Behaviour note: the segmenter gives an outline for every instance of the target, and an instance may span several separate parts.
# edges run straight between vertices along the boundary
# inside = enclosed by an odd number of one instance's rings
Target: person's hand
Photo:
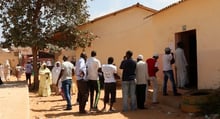
[[[79,75],[81,78],[85,76],[83,75],[85,75],[83,71],[80,71],[80,75]]]

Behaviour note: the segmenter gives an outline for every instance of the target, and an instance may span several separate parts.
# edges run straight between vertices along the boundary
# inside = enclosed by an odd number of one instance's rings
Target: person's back
[[[88,72],[87,79],[92,80],[98,80],[98,70],[101,66],[100,62],[97,58],[93,57],[91,57],[87,60],[87,64],[86,62]]]
[[[135,78],[135,76],[136,62],[131,58],[124,60],[123,65],[119,68],[123,69],[123,73],[122,80],[125,81],[134,80]]]
[[[154,58],[150,58],[146,60],[146,61],[148,68],[148,72],[149,76],[155,76],[155,68],[156,60]]]
[[[29,61],[25,66],[25,73],[32,73],[32,69],[34,68],[32,66]]]
[[[62,80],[68,79],[72,79],[72,76],[73,72],[72,72],[74,68],[74,66],[71,62],[67,61],[66,61],[62,63],[62,68],[64,71],[63,70]]]
[[[142,61],[138,61],[137,63],[136,70],[136,81],[137,79],[136,84],[146,84],[147,83],[148,73],[146,72],[148,72],[147,68],[147,64],[146,63]]]
[[[172,70],[172,66],[170,62],[172,58],[172,55],[170,54],[164,54],[163,57],[163,71],[167,71]]]
[[[175,51],[175,66],[178,68],[184,68],[185,69],[188,64],[185,57],[184,52],[185,51],[181,48],[177,48]]]
[[[102,70],[104,77],[105,80],[104,81],[105,83],[116,82],[115,77],[114,79],[114,74],[118,72],[117,71],[116,65],[115,67],[113,64],[105,64],[102,66]]]

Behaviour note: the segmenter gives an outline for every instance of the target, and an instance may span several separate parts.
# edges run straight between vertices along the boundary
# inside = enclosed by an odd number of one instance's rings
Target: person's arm
[[[75,74],[75,69],[73,65],[72,72],[72,76],[76,75]]]
[[[64,70],[62,68],[61,71],[58,77],[57,81],[56,86],[58,86],[59,81],[63,74]]]
[[[172,59],[170,61],[171,64],[174,64],[175,62],[174,55],[175,54],[171,53]]]

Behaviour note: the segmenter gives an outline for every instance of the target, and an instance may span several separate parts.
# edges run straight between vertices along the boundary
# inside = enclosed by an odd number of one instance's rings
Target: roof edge
[[[139,7],[147,11],[149,11],[153,13],[154,14],[158,12],[159,11],[148,7],[146,7],[143,5],[139,3],[137,3],[129,7],[127,7],[123,9],[121,9],[117,11],[104,15],[96,18],[92,20],[87,22],[87,23],[80,25],[81,26],[85,25],[86,24],[95,22],[99,20],[107,17],[113,15],[115,15],[121,12],[125,11],[134,7]]]
[[[181,0],[179,1],[165,7],[157,12],[151,15],[145,17],[144,19],[146,19],[151,17],[164,11],[171,8],[184,2],[188,0]]]

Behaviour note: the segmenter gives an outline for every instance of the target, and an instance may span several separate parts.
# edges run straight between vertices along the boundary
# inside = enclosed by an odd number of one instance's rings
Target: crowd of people
[[[52,91],[57,95],[61,94],[64,100],[66,100],[66,106],[65,110],[72,110],[71,93],[73,86],[73,77],[76,76],[76,82],[78,90],[77,93],[77,99],[76,101],[79,105],[79,113],[88,113],[85,109],[86,104],[89,98],[90,105],[88,110],[91,112],[107,112],[105,111],[111,112],[115,111],[113,106],[116,101],[116,86],[117,80],[121,79],[122,93],[122,112],[132,111],[138,109],[146,109],[146,103],[148,92],[149,85],[153,86],[152,104],[158,104],[159,102],[157,98],[158,96],[158,83],[156,74],[159,70],[158,66],[158,62],[159,54],[156,53],[152,55],[152,57],[145,60],[142,54],[138,55],[136,60],[133,59],[133,52],[129,50],[125,53],[124,59],[121,62],[119,67],[122,71],[122,75],[121,78],[118,74],[118,69],[116,65],[114,65],[114,57],[107,57],[107,64],[101,64],[100,60],[96,58],[97,54],[96,51],[91,51],[91,55],[88,59],[86,53],[82,52],[79,59],[73,63],[68,56],[63,56],[62,64],[60,61],[56,61],[52,69],[49,69],[46,64],[47,63],[42,63],[39,69],[39,88],[38,92],[39,96],[50,96]],[[162,90],[163,96],[168,96],[167,85],[168,79],[171,81],[173,94],[175,96],[180,96],[181,94],[177,92],[177,87],[182,88],[186,86],[188,82],[187,75],[187,62],[184,53],[182,41],[176,45],[178,46],[174,55],[169,47],[165,48],[162,58],[163,67],[162,70],[164,77]],[[104,106],[99,110],[98,104],[100,96],[100,74],[102,74],[104,79]],[[27,62],[24,68],[25,68],[26,80],[29,85],[31,85],[31,75],[33,68],[30,62]],[[177,76],[177,82],[175,82],[174,77],[172,66],[176,62]],[[106,106],[109,103],[109,108],[107,111]],[[18,65],[17,70],[21,69]],[[0,72],[1,76],[2,78],[2,72]],[[1,64],[0,68],[2,68]]]
[[[5,82],[10,81],[11,71],[12,71],[11,68],[9,61],[10,60],[6,60],[4,64],[0,63],[0,85],[3,84],[3,81],[7,81]]]
[[[151,85],[153,89],[152,104],[159,104],[158,98],[158,83],[156,74],[159,70],[158,66],[158,62],[159,54],[156,53],[152,55],[152,57],[145,60],[143,55],[139,54],[136,60],[133,59],[133,52],[129,50],[125,53],[124,59],[121,62],[119,67],[122,71],[122,78],[118,74],[118,69],[116,65],[114,65],[114,57],[107,57],[107,64],[101,64],[100,60],[96,58],[97,52],[92,50],[89,59],[86,53],[82,52],[79,59],[73,63],[70,61],[68,56],[63,56],[63,63],[56,62],[52,70],[52,74],[48,73],[49,69],[42,68],[45,70],[43,74],[47,76],[42,76],[42,80],[40,77],[40,81],[45,82],[49,76],[48,86],[44,89],[48,89],[51,84],[53,89],[55,89],[55,94],[62,94],[67,103],[65,110],[72,110],[71,96],[71,92],[73,81],[73,76],[75,75],[78,89],[76,102],[79,104],[79,113],[88,113],[85,109],[86,104],[89,100],[89,112],[106,111],[112,112],[116,110],[112,107],[116,101],[116,83],[118,79],[121,79],[122,91],[122,96],[123,100],[122,105],[122,112],[132,111],[138,109],[146,109],[146,103],[148,92],[149,85]],[[180,88],[186,86],[187,82],[187,76],[186,71],[183,67],[183,69],[177,65],[177,82],[175,82],[174,77],[172,66],[176,62],[180,65],[183,61],[185,67],[187,64],[183,49],[182,43],[178,43],[178,47],[175,56],[174,55],[169,47],[165,48],[162,58],[163,67],[162,70],[164,77],[162,90],[163,96],[168,96],[167,85],[169,79],[171,83],[174,97],[182,95],[177,91],[177,87]],[[98,106],[100,95],[100,74],[102,74],[104,78],[104,106],[100,109]],[[39,88],[39,95],[44,96],[40,90]],[[51,94],[45,91],[46,97]],[[109,108],[107,111],[106,106],[109,103]],[[185,76],[182,80],[184,74],[182,70],[184,70]],[[41,78],[42,73],[40,73]]]

